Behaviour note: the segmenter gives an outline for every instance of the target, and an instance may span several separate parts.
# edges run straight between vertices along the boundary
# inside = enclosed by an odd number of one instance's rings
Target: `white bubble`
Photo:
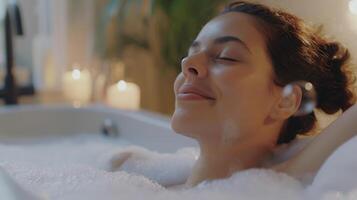
[[[0,151],[1,165],[15,182],[25,190],[50,200],[94,200],[98,199],[109,200],[125,199],[138,200],[144,199],[167,200],[178,200],[182,199],[189,200],[202,199],[213,200],[218,199],[233,200],[237,199],[270,200],[282,199],[297,200],[305,199],[312,200],[326,198],[336,200],[341,199],[352,200],[357,198],[356,175],[357,164],[354,153],[357,149],[357,138],[353,139],[338,150],[325,162],[311,185],[305,186],[295,179],[285,174],[263,169],[252,169],[236,172],[230,177],[224,179],[208,180],[192,188],[179,187],[165,188],[158,183],[169,184],[185,181],[192,171],[192,167],[199,152],[194,148],[183,148],[174,153],[159,153],[136,146],[130,146],[124,141],[115,141],[92,134],[80,134],[76,136],[39,141],[36,138],[36,144],[30,145],[35,140],[29,140],[22,145],[0,144]],[[106,164],[112,156],[119,152],[130,150],[135,153],[120,171],[108,172],[101,166]]]

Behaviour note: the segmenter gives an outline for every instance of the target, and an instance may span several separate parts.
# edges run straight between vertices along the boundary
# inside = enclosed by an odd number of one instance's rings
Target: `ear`
[[[295,85],[289,85],[284,88],[280,94],[279,97],[277,101],[274,105],[270,113],[270,118],[275,119],[286,119],[293,115],[298,109],[301,103],[302,96],[302,92],[301,88],[297,85],[293,84]]]

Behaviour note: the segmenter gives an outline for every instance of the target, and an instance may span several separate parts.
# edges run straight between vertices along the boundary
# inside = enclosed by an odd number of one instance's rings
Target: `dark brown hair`
[[[314,30],[297,17],[291,14],[259,4],[238,1],[229,4],[221,14],[229,12],[240,12],[254,16],[257,22],[257,27],[263,34],[265,38],[267,51],[273,64],[274,72],[274,82],[280,86],[284,86],[294,81],[298,81],[302,80],[311,82],[315,87],[317,95],[317,103],[316,108],[320,109],[329,115],[337,112],[341,109],[345,111],[354,104],[356,100],[352,88],[355,79],[352,72],[349,69],[350,52],[339,43],[334,41],[330,41]],[[277,142],[278,144],[287,143],[296,138],[297,134],[305,134],[315,127],[316,119],[315,113],[313,112],[303,116],[292,116],[284,124]]]

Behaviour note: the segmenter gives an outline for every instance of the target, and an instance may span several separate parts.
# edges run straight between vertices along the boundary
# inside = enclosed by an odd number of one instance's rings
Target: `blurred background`
[[[17,12],[12,6],[17,4],[21,13],[23,34],[12,33],[14,60],[12,71],[16,81],[16,86],[20,104],[38,104],[71,103],[77,106],[89,103],[102,103],[117,107],[132,109],[142,109],[168,115],[172,114],[174,107],[173,83],[180,70],[180,60],[186,53],[188,47],[204,24],[221,10],[228,1],[222,0],[16,0],[0,0],[0,43],[3,48],[0,49],[0,87],[2,96],[13,86],[5,87],[5,82],[7,70],[6,53],[10,51],[6,42],[6,13],[10,4],[11,10],[10,15],[12,26],[18,25],[18,21],[13,17]],[[351,0],[262,0],[256,1],[284,9],[295,14],[313,24],[322,24],[325,33],[340,41],[350,49],[354,63],[356,63],[357,51],[357,0]]]

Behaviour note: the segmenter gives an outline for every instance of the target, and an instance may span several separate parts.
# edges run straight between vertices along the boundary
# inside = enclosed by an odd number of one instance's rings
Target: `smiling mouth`
[[[207,100],[216,100],[213,98],[204,96],[200,94],[192,92],[188,92],[184,93],[180,93],[177,95],[177,99],[182,100],[192,101]]]
[[[211,92],[208,88],[204,88],[196,85],[190,84],[184,84],[178,89],[177,93],[177,97],[176,95],[177,100],[188,101],[209,101],[216,100],[214,97],[213,92]]]

